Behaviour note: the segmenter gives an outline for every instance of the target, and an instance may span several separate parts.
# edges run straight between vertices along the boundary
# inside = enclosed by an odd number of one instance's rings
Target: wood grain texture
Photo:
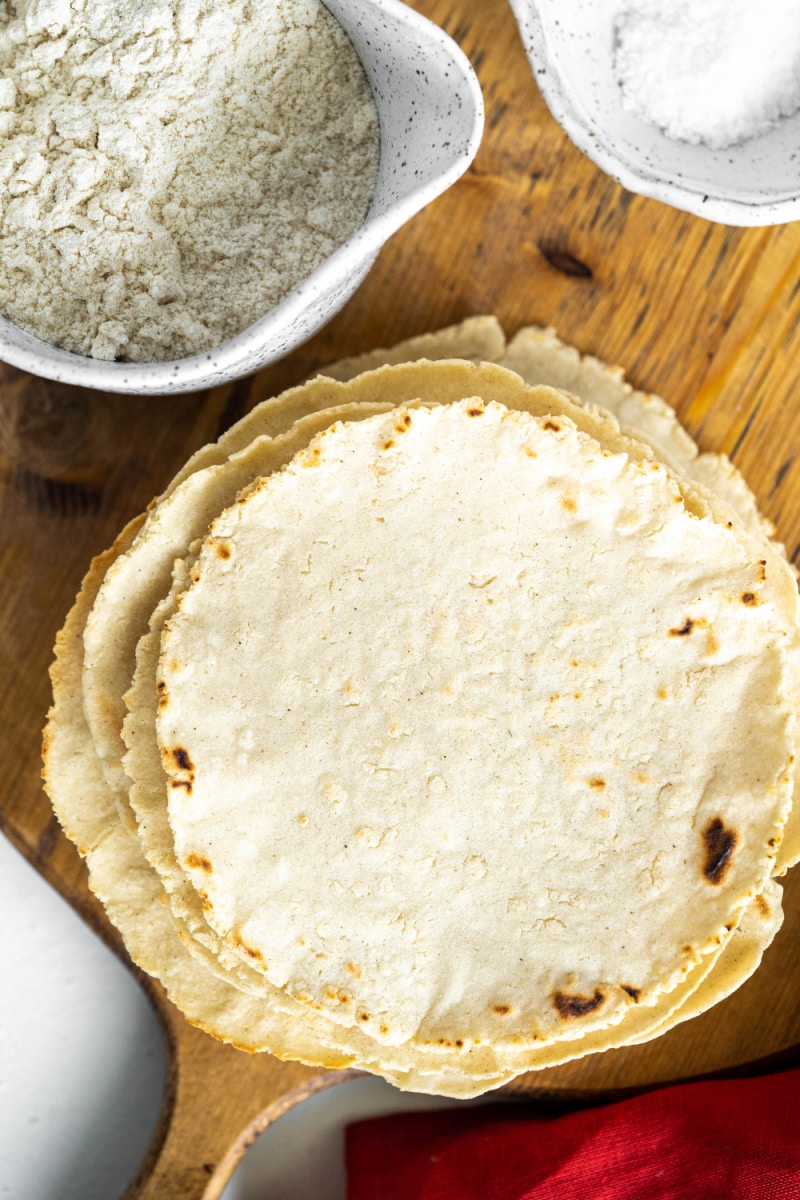
[[[795,561],[800,555],[800,404],[795,400],[800,370],[800,225],[738,231],[709,223],[624,191],[574,149],[540,99],[506,0],[418,0],[413,6],[445,27],[462,46],[479,72],[488,118],[482,149],[464,178],[392,238],[359,291],[340,314],[308,344],[254,378],[214,392],[167,398],[122,398],[54,385],[0,366],[0,755],[0,828],[124,957],[117,939],[87,888],[84,868],[51,814],[40,784],[40,736],[49,700],[47,672],[53,642],[91,556],[110,543],[127,519],[146,505],[194,449],[220,432],[259,399],[297,382],[326,362],[483,313],[496,313],[509,333],[530,322],[553,326],[580,349],[624,366],[632,383],[667,397],[704,449],[727,451],[741,467]],[[170,1045],[171,1079],[159,1133],[129,1196],[216,1197],[250,1136],[292,1102],[340,1077],[226,1048],[184,1023],[154,983],[146,983]],[[612,1052],[527,1077],[525,1090],[552,1097],[594,1096],[734,1067],[785,1052],[800,1041],[800,878],[790,878],[786,892],[787,922],[756,977],[719,1008],[648,1046]]]

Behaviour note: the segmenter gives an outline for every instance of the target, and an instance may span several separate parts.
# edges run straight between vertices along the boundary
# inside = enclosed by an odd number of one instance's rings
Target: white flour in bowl
[[[625,108],[677,140],[720,148],[742,142],[766,131],[780,119],[800,110],[800,0],[632,0],[616,15],[614,66]]]
[[[374,188],[378,153],[377,115],[363,70],[345,33],[317,0],[13,0],[0,6],[0,313],[49,342],[96,358],[135,361],[171,360],[208,349],[238,333],[274,306],[362,224]]]

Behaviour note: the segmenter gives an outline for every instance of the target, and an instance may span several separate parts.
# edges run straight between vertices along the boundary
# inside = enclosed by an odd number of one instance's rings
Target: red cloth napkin
[[[673,1086],[618,1103],[550,1118],[522,1116],[520,1105],[495,1105],[405,1114],[362,1121],[349,1126],[345,1135],[349,1200],[660,1200],[800,1200],[800,1069],[769,1076]]]

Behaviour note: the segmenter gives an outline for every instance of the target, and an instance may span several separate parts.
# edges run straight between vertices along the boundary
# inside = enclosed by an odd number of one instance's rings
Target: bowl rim
[[[273,308],[235,336],[210,349],[191,356],[157,362],[131,363],[96,359],[57,347],[0,315],[0,360],[41,378],[115,393],[149,395],[195,391],[231,382],[287,355],[329,321],[338,309],[309,322],[302,338],[273,353],[258,355],[267,329],[277,334],[290,328],[306,309],[308,291],[324,295],[355,277],[357,289],[383,245],[407,222],[460,178],[474,159],[482,139],[485,115],[483,96],[475,70],[463,50],[443,29],[399,0],[365,0],[368,5],[410,27],[422,43],[435,44],[448,55],[455,70],[454,93],[463,96],[460,108],[473,111],[472,127],[464,148],[453,156],[447,168],[390,205],[382,214],[374,217],[368,212],[363,224]]]
[[[619,156],[607,135],[597,128],[589,128],[573,101],[561,71],[548,51],[537,0],[509,0],[520,30],[524,48],[532,67],[536,83],[552,115],[579,149],[626,189],[718,223],[746,227],[755,227],[788,223],[800,219],[800,186],[796,197],[773,201],[750,202],[721,196],[668,179],[634,166]]]

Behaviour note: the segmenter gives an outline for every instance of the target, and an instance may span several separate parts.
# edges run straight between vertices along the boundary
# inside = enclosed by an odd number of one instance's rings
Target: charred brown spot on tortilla
[[[485,411],[483,407],[477,406],[468,409],[467,412],[470,417],[478,417],[484,415]]]
[[[157,683],[157,692],[160,694],[164,692],[166,688],[166,682],[163,680],[159,680]]]
[[[303,465],[307,467],[318,467],[321,456],[321,449],[317,444],[307,450],[303,460]]]
[[[597,1010],[605,1002],[605,995],[597,988],[592,996],[588,996],[577,994],[571,994],[557,991],[554,996],[554,1004],[561,1017],[565,1019],[579,1018]]]
[[[251,947],[245,943],[243,939],[237,933],[234,937],[235,945],[251,958],[260,961],[266,968],[266,964],[260,951]]]
[[[531,447],[527,446],[524,448],[527,456],[533,458],[538,457],[536,453]]]
[[[622,990],[628,994],[636,1003],[638,1001],[641,994],[641,990],[633,986],[621,984]]]
[[[461,1048],[462,1048],[464,1044],[463,1039],[456,1039],[454,1043],[455,1047],[460,1049]]]
[[[770,848],[774,848],[778,843],[778,838],[773,837],[769,839],[767,844]]]
[[[191,795],[193,788],[193,782],[192,778],[179,779],[175,778],[170,781],[170,787],[173,789],[184,788],[188,795]]]
[[[599,777],[593,777],[589,779],[589,786],[594,789],[601,790],[606,787],[606,782],[603,778]]]
[[[405,413],[394,427],[397,433],[404,433],[412,425],[412,419],[410,413]]]
[[[164,711],[168,705],[169,701],[169,697],[166,695],[161,695],[158,700],[158,705],[159,711]]]
[[[176,747],[171,750],[172,757],[179,769],[188,772],[192,772],[194,768],[188,753],[183,747]]]
[[[573,497],[566,495],[561,499],[562,506],[565,510],[573,513],[577,511],[577,504]]]
[[[668,697],[668,690],[664,687],[660,687],[657,692],[657,697],[661,700],[666,700]]]
[[[689,636],[692,632],[695,626],[695,622],[691,618],[687,618],[683,626],[679,628],[673,628],[669,630],[669,636],[676,637],[680,637]]]
[[[508,1015],[511,1011],[511,1007],[506,1004],[502,1004],[493,1006],[493,1010],[496,1015],[503,1016]]]
[[[767,919],[771,916],[771,909],[766,899],[762,893],[756,896],[755,901],[758,911],[762,918]]]
[[[363,1011],[358,1014],[358,1019],[363,1022],[368,1022],[371,1018],[368,1012]]]
[[[186,867],[201,869],[208,873],[212,872],[212,865],[209,859],[192,851],[186,858]]]
[[[730,865],[732,856],[738,841],[738,834],[733,830],[726,828],[721,818],[715,817],[709,821],[702,833],[705,854],[703,866],[703,873],[708,882],[717,885],[721,883]]]
[[[759,560],[760,574],[760,581],[765,583],[766,579],[766,560]]]
[[[561,431],[561,426],[556,422],[552,420],[546,420],[544,423],[543,428],[548,431],[559,432]]]
[[[395,444],[394,439],[388,439],[382,443],[382,449],[385,451],[391,449]]]
[[[349,972],[358,978],[361,978],[362,974],[362,968],[351,961],[347,963],[347,968]]]
[[[217,554],[221,559],[226,560],[230,559],[232,555],[232,548],[226,543],[216,543],[215,549]]]
[[[756,606],[758,603],[758,599],[755,593],[748,591],[741,594],[741,603],[747,606]]]

